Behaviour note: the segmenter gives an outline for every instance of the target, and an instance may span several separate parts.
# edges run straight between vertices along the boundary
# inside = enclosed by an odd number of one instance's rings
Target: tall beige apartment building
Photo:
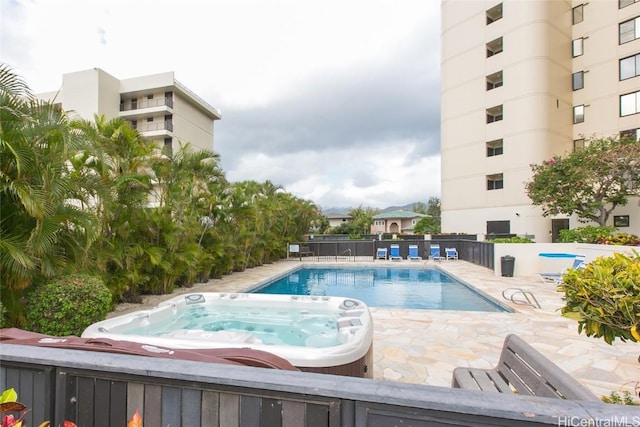
[[[174,78],[174,72],[169,72],[120,80],[98,68],[64,74],[61,90],[35,95],[41,99],[50,100],[61,105],[63,110],[73,112],[83,118],[93,120],[94,114],[105,115],[108,120],[120,116],[129,121],[143,136],[156,142],[159,148],[172,152],[176,150],[180,141],[184,143],[190,142],[194,149],[214,150],[214,121],[221,119],[221,113]]]
[[[532,178],[531,164],[538,164],[554,155],[564,155],[582,146],[586,137],[626,134],[640,139],[640,0],[593,0],[588,2],[565,0],[442,0],[441,80],[442,230],[446,232],[533,235],[538,242],[551,242],[561,229],[583,226],[574,216],[543,217],[539,208],[531,205],[523,185]],[[632,198],[626,206],[618,208],[611,217],[623,232],[640,234],[640,201]]]

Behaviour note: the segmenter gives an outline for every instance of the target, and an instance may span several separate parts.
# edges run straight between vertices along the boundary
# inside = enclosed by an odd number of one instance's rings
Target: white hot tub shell
[[[106,338],[176,348],[249,348],[269,352],[285,359],[301,370],[352,376],[372,377],[372,367],[373,321],[368,307],[362,302],[351,298],[240,293],[193,293],[172,298],[151,309],[138,311],[111,318],[91,325],[82,334],[83,338]],[[175,323],[179,315],[195,307],[216,314],[218,321],[224,321],[227,312],[236,322],[238,314],[248,311],[257,311],[276,314],[291,313],[311,319],[320,312],[330,320],[333,332],[329,336],[321,331],[306,337],[304,345],[290,345],[282,342],[274,343],[265,342],[251,330],[218,330],[190,329]],[[160,324],[173,324],[173,329],[159,332],[154,326]],[[282,318],[278,316],[278,322],[283,323]],[[268,318],[264,323],[269,324]]]

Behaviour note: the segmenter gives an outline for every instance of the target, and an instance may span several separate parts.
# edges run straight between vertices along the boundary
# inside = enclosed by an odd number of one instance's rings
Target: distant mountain
[[[322,209],[322,213],[325,215],[334,214],[345,214],[351,210],[353,208],[346,207],[348,208],[333,207],[332,208]]]
[[[405,205],[399,206],[391,206],[381,209],[380,208],[380,213],[388,212],[396,210],[412,210],[414,205],[417,203],[421,203],[428,204],[425,202],[413,202]],[[336,214],[345,214],[349,212],[349,211],[354,208],[350,207],[330,207],[332,208],[322,209],[323,215]]]

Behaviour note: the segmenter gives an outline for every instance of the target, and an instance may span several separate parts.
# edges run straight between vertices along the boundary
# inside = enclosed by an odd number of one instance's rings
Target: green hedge
[[[99,277],[84,275],[72,275],[60,277],[56,280],[37,287],[28,297],[25,311],[26,323],[25,327],[29,330],[55,336],[80,335],[91,324],[104,319],[111,308],[111,293]]]

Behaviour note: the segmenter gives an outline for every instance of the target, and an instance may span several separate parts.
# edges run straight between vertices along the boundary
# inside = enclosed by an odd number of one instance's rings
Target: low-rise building
[[[371,228],[371,234],[391,233],[394,234],[411,234],[418,221],[428,215],[405,210],[393,210],[395,211],[383,212],[372,217],[373,221]]]
[[[346,214],[328,214],[324,216],[328,219],[330,228],[333,228],[341,226],[343,224],[351,222],[352,218],[350,215]]]

